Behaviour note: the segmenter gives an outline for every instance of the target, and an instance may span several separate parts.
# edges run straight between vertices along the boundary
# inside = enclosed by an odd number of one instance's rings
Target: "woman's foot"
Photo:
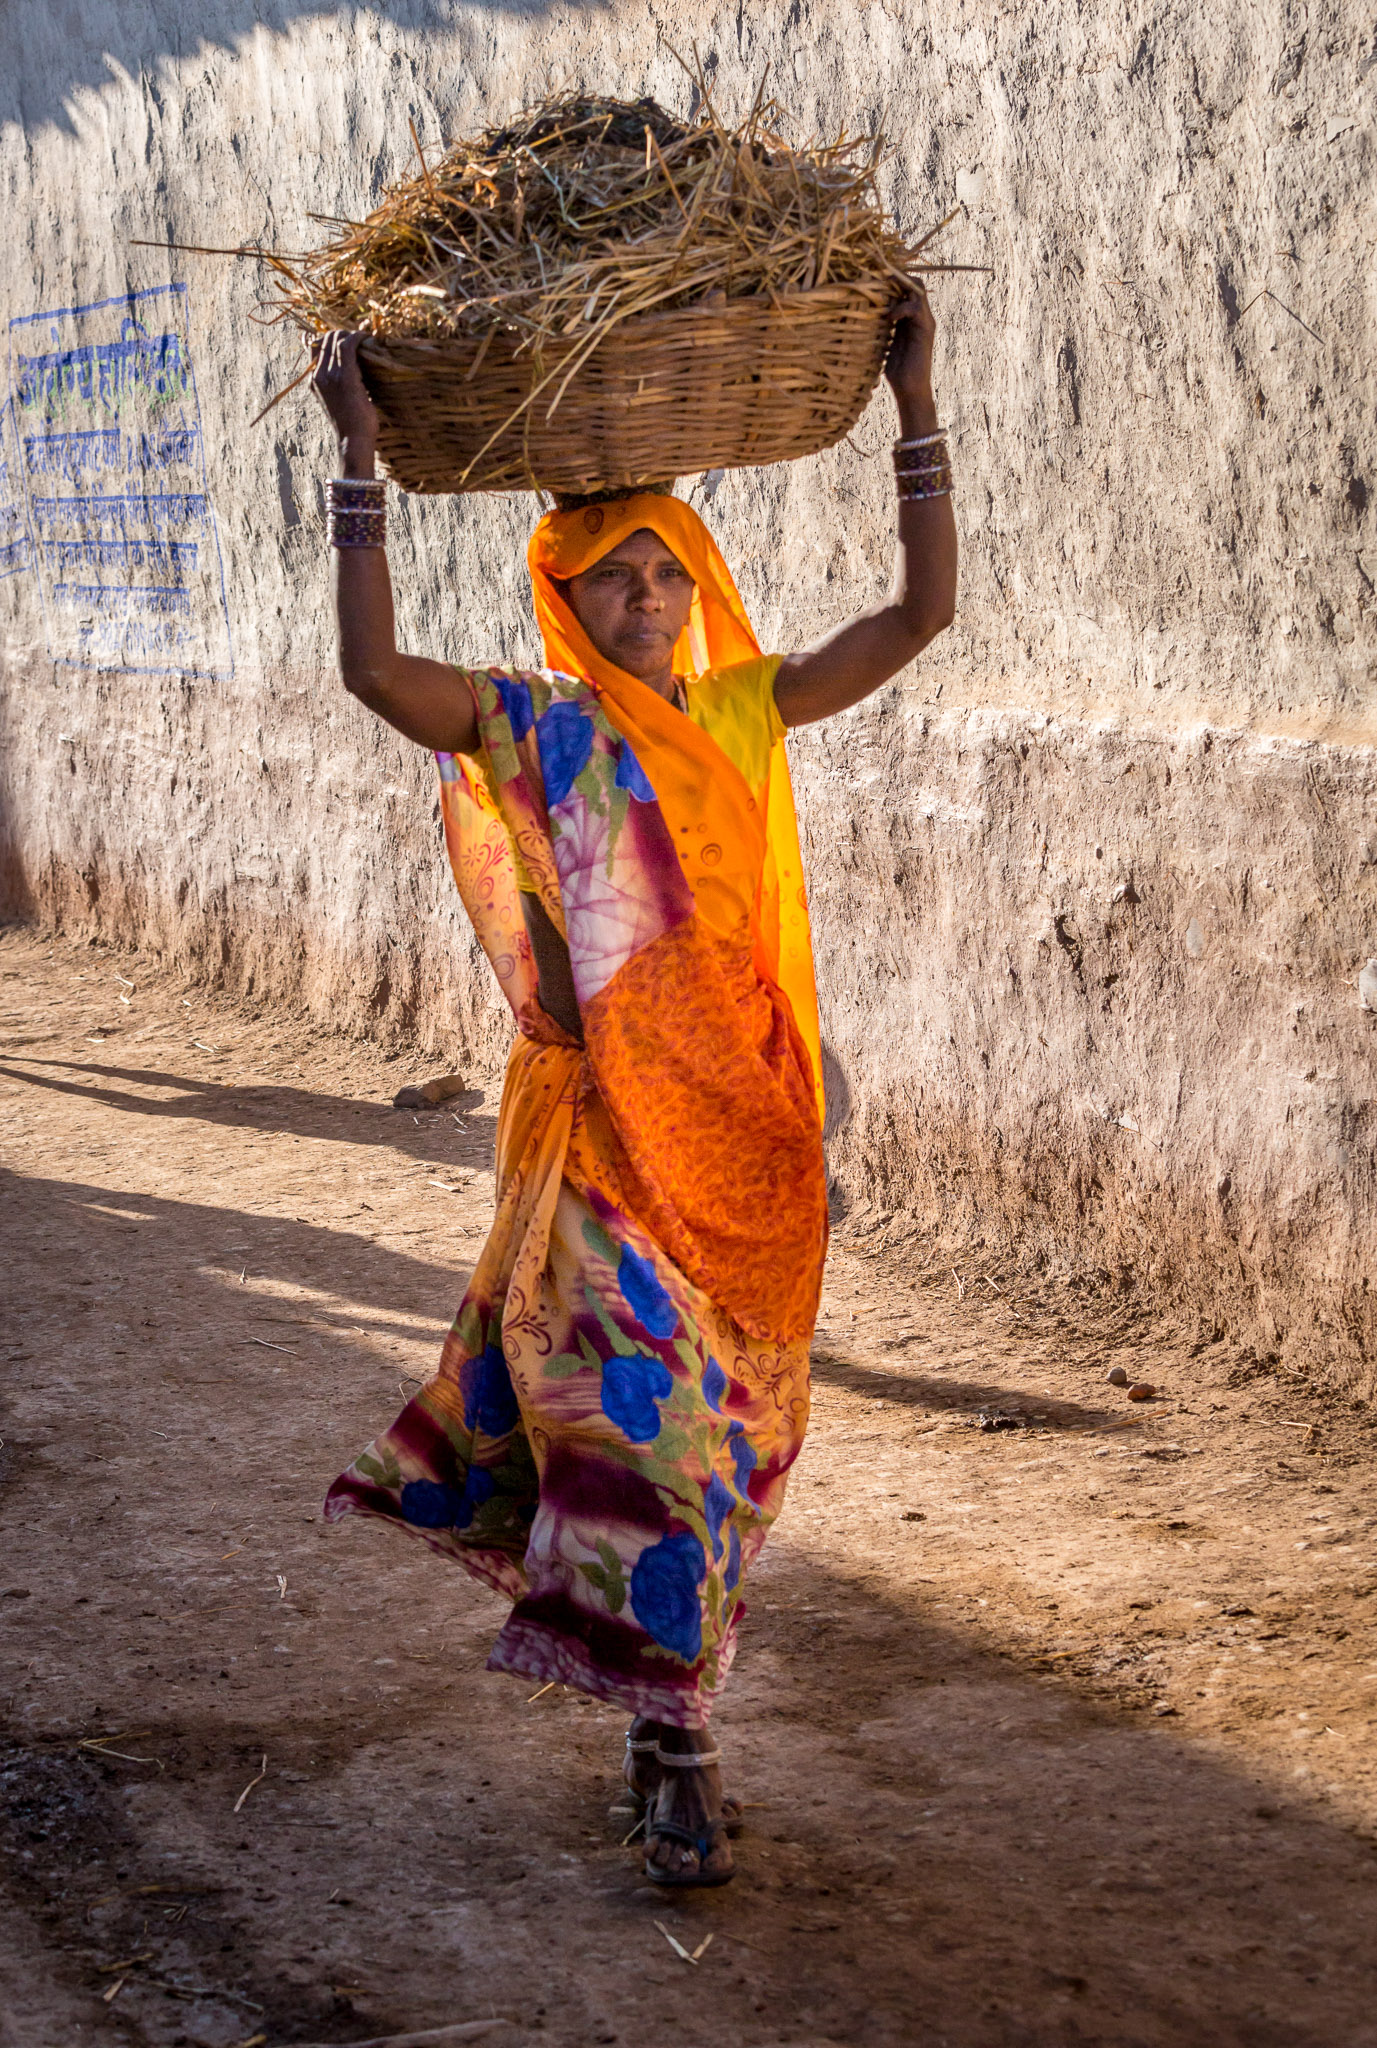
[[[724,1885],[734,1874],[734,1859],[729,1845],[717,1750],[708,1731],[660,1726],[655,1760],[660,1782],[648,1801],[645,1818],[646,1853],[645,1875],[659,1885],[681,1888]]]
[[[627,1731],[624,1777],[633,1801],[638,1802],[638,1810],[642,1810],[658,1789],[662,1774],[656,1758],[656,1751],[664,1734],[661,1725],[643,1716],[636,1716]]]
[[[664,1770],[657,1760],[657,1749],[666,1737],[673,1739],[684,1732],[641,1716],[636,1716],[627,1730],[623,1776],[626,1789],[609,1810],[609,1818],[631,1839],[635,1839],[635,1824],[642,1821],[663,1780]],[[721,1804],[721,1815],[729,1838],[736,1839],[744,1828],[744,1809],[740,1798],[724,1794]]]

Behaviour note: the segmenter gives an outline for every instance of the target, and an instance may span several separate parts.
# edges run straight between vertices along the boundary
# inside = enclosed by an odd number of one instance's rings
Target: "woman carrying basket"
[[[721,1885],[731,1877],[737,1802],[724,1801],[709,1716],[732,1659],[745,1576],[780,1508],[808,1418],[808,1360],[827,1238],[817,1006],[784,732],[851,707],[902,668],[953,619],[957,552],[948,463],[931,392],[933,318],[923,296],[904,304],[885,369],[900,415],[898,552],[892,595],[798,654],[762,656],[725,563],[694,511],[654,491],[557,510],[539,521],[527,551],[547,666],[537,673],[462,668],[397,651],[375,458],[378,424],[348,333],[325,337],[313,380],[340,435],[343,477],[329,488],[344,686],[403,734],[438,754],[446,839],[459,891],[518,1023],[499,1118],[496,1218],[432,1380],[330,1489],[326,1514],[376,1513],[411,1531],[513,1601],[489,1667],[573,1685],[628,1709],[628,1811],[644,1815],[646,1875],[661,1886]]]

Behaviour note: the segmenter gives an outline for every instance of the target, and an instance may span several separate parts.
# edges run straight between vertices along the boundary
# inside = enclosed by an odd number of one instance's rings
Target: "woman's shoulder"
[[[786,730],[773,696],[775,678],[783,656],[771,654],[707,671],[688,686],[688,715],[716,742],[741,771],[751,788],[760,789],[767,779],[771,752]]]

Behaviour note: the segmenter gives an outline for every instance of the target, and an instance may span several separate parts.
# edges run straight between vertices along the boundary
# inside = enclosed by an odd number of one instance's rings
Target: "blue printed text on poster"
[[[187,337],[185,286],[173,285],[10,322],[10,367],[13,437],[52,654],[58,660],[135,670],[221,675],[232,667],[219,540],[207,490],[201,421]]]

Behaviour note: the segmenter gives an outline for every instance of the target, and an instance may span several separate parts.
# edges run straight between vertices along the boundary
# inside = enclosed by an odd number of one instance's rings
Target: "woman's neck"
[[[662,673],[652,678],[644,678],[646,686],[666,700],[671,702],[675,700],[677,692],[676,688],[677,680],[670,665],[667,665]]]

